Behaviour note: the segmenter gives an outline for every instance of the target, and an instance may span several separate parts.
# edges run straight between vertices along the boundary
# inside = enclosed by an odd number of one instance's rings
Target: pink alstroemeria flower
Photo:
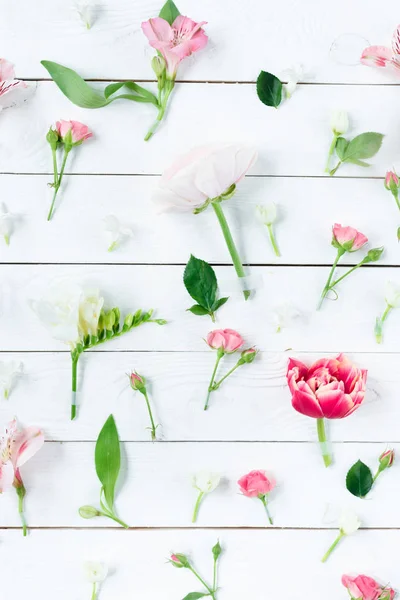
[[[345,586],[352,598],[359,600],[392,600],[395,596],[396,592],[391,588],[386,586],[382,586],[372,578],[365,575],[360,575],[353,577],[346,575],[342,575],[342,584]]]
[[[0,111],[5,108],[15,105],[17,102],[16,96],[13,92],[18,89],[27,89],[27,86],[25,82],[15,79],[14,65],[4,58],[0,58]]]
[[[361,63],[367,66],[371,66],[381,68],[387,68],[395,71],[400,75],[400,24],[396,29],[393,35],[391,48],[384,46],[372,46],[365,49],[362,54],[361,59]]]
[[[325,358],[317,361],[309,367],[297,359],[289,359],[287,374],[287,381],[292,397],[292,405],[294,409],[304,415],[317,419],[318,436],[325,464],[328,468],[332,461],[326,441],[324,418],[333,419],[345,418],[354,412],[364,401],[366,388],[367,370],[358,368],[349,361],[344,355],[340,354],[335,358]]]
[[[339,247],[343,249],[348,252],[354,252],[360,249],[368,242],[368,238],[363,234],[356,230],[355,228],[347,226],[343,226],[337,223],[335,223],[332,230],[333,234],[332,243],[333,246],[338,248]]]
[[[89,138],[93,136],[93,133],[89,130],[88,126],[77,121],[72,120],[70,121],[61,120],[56,122],[56,130],[58,134],[65,144],[69,142],[74,146],[79,145],[84,141]],[[68,137],[70,133],[71,138]]]
[[[195,52],[204,48],[208,42],[208,38],[201,26],[207,23],[204,21],[197,23],[185,16],[179,15],[171,25],[165,19],[158,17],[149,19],[148,21],[142,23],[142,29],[149,41],[150,45],[161,53],[165,60],[167,72],[167,77],[173,80],[175,79],[178,67],[181,61]]]

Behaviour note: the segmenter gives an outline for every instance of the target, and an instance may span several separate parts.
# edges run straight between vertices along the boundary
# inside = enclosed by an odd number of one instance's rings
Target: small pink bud
[[[190,564],[188,559],[187,558],[184,554],[176,553],[178,554],[171,554],[170,561],[173,566],[177,568],[189,568]]]
[[[130,384],[133,390],[138,391],[142,391],[145,387],[145,381],[144,377],[141,376],[135,372],[132,372],[129,378],[130,378]]]
[[[393,185],[397,188],[399,188],[399,179],[395,171],[387,171],[385,178],[385,182],[384,184],[387,190],[392,190]]]
[[[395,454],[394,450],[390,449],[381,454],[379,458],[380,468],[380,470],[383,470],[392,466],[393,462],[394,462]]]
[[[241,362],[246,363],[252,363],[257,355],[258,351],[256,348],[251,348],[244,350],[241,354]]]

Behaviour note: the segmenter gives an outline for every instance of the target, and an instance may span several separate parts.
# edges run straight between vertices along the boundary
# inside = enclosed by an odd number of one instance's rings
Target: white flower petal
[[[288,69],[283,71],[280,78],[287,81],[287,83],[283,85],[287,95],[289,99],[295,90],[299,81],[303,80],[305,74],[303,66],[301,64],[297,64]]]
[[[257,215],[261,222],[265,225],[271,225],[276,221],[277,217],[277,208],[276,203],[272,202],[266,205],[257,205],[256,209]]]
[[[195,488],[204,493],[210,493],[216,489],[220,482],[221,478],[219,474],[211,472],[206,471],[202,471],[192,476],[192,483]]]
[[[104,581],[107,576],[108,572],[108,567],[105,563],[92,561],[86,561],[83,566],[86,579],[91,583],[100,583]]]
[[[349,120],[348,113],[344,110],[334,110],[331,115],[330,124],[332,131],[335,135],[340,136],[344,134],[348,131],[349,127]]]
[[[101,311],[104,304],[104,299],[99,296],[99,290],[90,290],[84,292],[80,300],[79,309],[79,329],[81,336],[92,335],[97,335],[98,323]]]
[[[0,206],[0,235],[3,236],[8,245],[13,228],[13,215],[8,212],[6,205],[3,202]]]
[[[391,281],[387,281],[385,288],[385,299],[387,304],[393,308],[396,308],[400,306],[400,286],[395,283]]]
[[[0,385],[3,389],[4,397],[8,398],[13,383],[18,376],[21,375],[23,366],[21,362],[13,361],[8,362],[0,362]]]
[[[124,238],[132,237],[133,233],[131,229],[127,227],[123,227],[118,219],[115,215],[107,215],[103,220],[104,229],[104,233],[106,238],[107,243],[107,247],[109,251],[113,250],[120,245]]]
[[[275,308],[269,315],[269,319],[274,328],[275,332],[280,332],[284,328],[292,326],[301,316],[301,312],[296,308],[292,305],[288,303],[283,303]]]
[[[358,517],[353,511],[349,510],[343,510],[340,516],[339,521],[339,527],[341,532],[345,535],[350,535],[356,532],[361,526],[361,522]]]
[[[75,4],[75,8],[82,22],[86,27],[88,29],[90,29],[94,23],[96,19],[97,7],[95,3],[89,1],[87,2],[82,1]]]

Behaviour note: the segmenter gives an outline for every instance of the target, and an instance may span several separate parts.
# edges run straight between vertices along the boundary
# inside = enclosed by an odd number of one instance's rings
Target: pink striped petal
[[[19,468],[35,455],[37,451],[41,448],[44,442],[44,434],[38,427],[29,427],[16,433],[11,442],[12,443],[11,450],[12,455],[11,458],[15,468]]]
[[[376,67],[385,68],[391,66],[392,60],[392,53],[390,48],[383,46],[372,46],[365,49],[362,54],[361,59],[361,63],[367,66],[372,66]]]
[[[400,24],[396,29],[393,35],[392,42],[392,49],[394,57],[400,60]]]

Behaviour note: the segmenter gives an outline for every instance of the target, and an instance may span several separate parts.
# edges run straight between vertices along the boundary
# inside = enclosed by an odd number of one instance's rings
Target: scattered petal
[[[104,581],[108,574],[108,567],[105,563],[92,561],[88,561],[84,563],[84,573],[87,580],[91,583],[100,583]]]
[[[17,377],[21,375],[23,366],[21,362],[12,361],[10,362],[0,362],[0,385],[3,390],[4,398],[8,398],[13,384]]]

